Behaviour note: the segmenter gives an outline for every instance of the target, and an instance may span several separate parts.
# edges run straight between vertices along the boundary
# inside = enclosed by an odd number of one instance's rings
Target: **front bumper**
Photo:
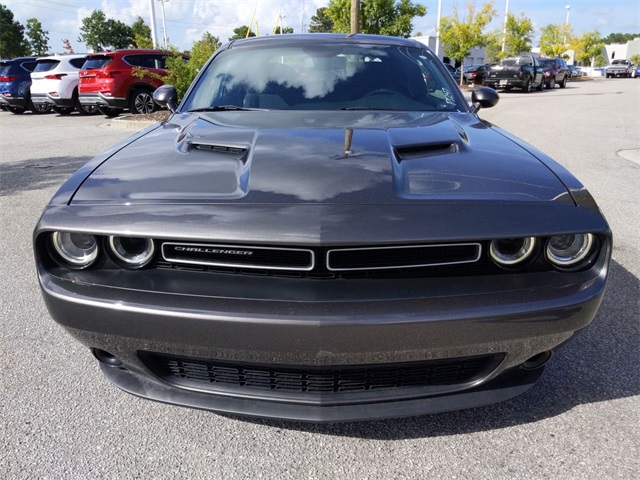
[[[94,106],[111,108],[122,109],[127,108],[127,101],[126,97],[119,97],[107,96],[102,93],[79,93],[79,100],[80,104],[88,106]]]
[[[601,302],[605,286],[608,254],[603,250],[596,275],[580,283],[522,288],[497,295],[488,288],[485,293],[443,295],[443,283],[455,284],[457,279],[434,279],[420,284],[424,297],[375,300],[375,290],[370,301],[327,301],[308,292],[299,301],[285,301],[162,293],[153,292],[144,284],[137,290],[88,285],[57,277],[40,267],[39,275],[46,304],[53,318],[88,347],[109,352],[123,363],[119,368],[102,365],[106,377],[123,390],[153,400],[229,413],[321,422],[355,420],[413,415],[478,406],[507,399],[530,388],[542,371],[528,372],[519,368],[528,358],[555,349],[592,321]],[[312,398],[242,389],[231,390],[206,382],[195,386],[169,383],[144,360],[147,352],[190,358],[214,359],[251,365],[320,366],[364,366],[488,355],[499,355],[500,361],[471,381],[442,388],[420,388],[393,392],[383,391],[345,397],[340,392]],[[168,272],[165,280],[180,283],[202,276],[201,272]],[[251,279],[245,278],[226,281],[236,287],[252,291]],[[274,279],[282,291],[293,289],[298,279]],[[225,282],[224,275],[207,274],[207,283]],[[459,282],[459,292],[465,292],[465,280]]]

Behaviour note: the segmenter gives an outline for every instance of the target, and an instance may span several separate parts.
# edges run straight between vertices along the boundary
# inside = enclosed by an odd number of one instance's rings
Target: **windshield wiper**
[[[205,107],[188,110],[188,112],[208,112],[229,111],[267,111],[264,109],[239,107],[234,105],[218,105],[220,106]]]

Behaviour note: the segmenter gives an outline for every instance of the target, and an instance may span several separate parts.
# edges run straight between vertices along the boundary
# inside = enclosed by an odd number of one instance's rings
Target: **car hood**
[[[302,112],[240,111],[173,115],[169,120],[114,154],[96,168],[75,193],[71,203],[151,204],[164,203],[236,203],[259,204],[316,203],[353,205],[459,201],[472,202],[572,202],[567,189],[549,169],[529,152],[470,113]]]

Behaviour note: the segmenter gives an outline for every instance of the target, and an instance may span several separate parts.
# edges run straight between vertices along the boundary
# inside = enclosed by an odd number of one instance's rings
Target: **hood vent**
[[[239,160],[243,162],[246,162],[248,155],[248,149],[243,147],[213,144],[190,142],[189,144],[190,148],[201,151],[219,154]]]
[[[394,148],[394,153],[398,162],[422,158],[426,157],[458,153],[459,148],[457,143],[448,143],[419,145]]]

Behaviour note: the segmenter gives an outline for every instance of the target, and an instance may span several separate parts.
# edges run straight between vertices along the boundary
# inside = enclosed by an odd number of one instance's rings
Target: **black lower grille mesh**
[[[398,364],[386,364],[358,366],[323,367],[275,366],[224,363],[213,360],[175,357],[166,355],[145,353],[141,355],[145,362],[155,373],[168,382],[185,386],[189,385],[246,389],[247,390],[277,390],[295,393],[341,393],[464,384],[486,375],[489,368],[495,364],[496,356],[492,355],[436,360]]]

